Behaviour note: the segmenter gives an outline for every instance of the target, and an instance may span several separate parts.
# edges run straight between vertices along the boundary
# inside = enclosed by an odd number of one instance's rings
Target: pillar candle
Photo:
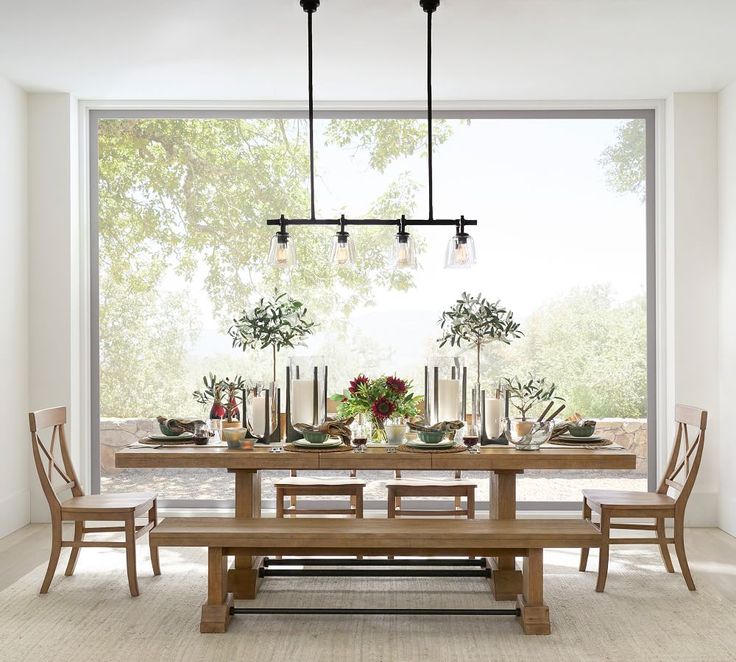
[[[487,396],[485,400],[485,423],[486,435],[490,438],[494,439],[500,436],[502,427],[501,423],[503,403],[501,399],[493,397]]]
[[[294,379],[292,384],[291,419],[292,425],[296,423],[316,424],[320,421],[314,421],[314,379]]]
[[[437,422],[458,420],[460,394],[461,384],[459,380],[453,379],[439,379],[437,383],[438,391],[438,401]]]
[[[271,431],[266,431],[266,396],[253,396],[251,403],[251,421],[254,435],[261,437],[265,436]]]

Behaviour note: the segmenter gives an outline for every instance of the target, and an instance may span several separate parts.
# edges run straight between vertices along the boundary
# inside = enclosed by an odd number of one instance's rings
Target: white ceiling
[[[0,0],[0,74],[33,91],[66,91],[87,99],[297,100],[305,98],[305,15],[295,0]],[[674,91],[718,90],[736,79],[736,0],[443,0],[434,20],[435,98],[453,100],[662,98]],[[315,95],[324,100],[414,100],[424,98],[425,16],[416,0],[324,0],[315,17]]]

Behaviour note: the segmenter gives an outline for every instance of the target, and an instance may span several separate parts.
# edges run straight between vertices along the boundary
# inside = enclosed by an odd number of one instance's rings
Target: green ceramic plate
[[[304,439],[294,440],[294,445],[301,447],[335,447],[341,445],[342,441],[339,439],[328,439],[321,443],[316,443],[308,441]]]
[[[157,433],[153,433],[149,435],[150,438],[157,441],[180,441],[191,440],[195,436],[191,433],[187,432],[179,435],[174,436]]]
[[[418,448],[430,450],[433,449],[444,449],[453,447],[455,444],[454,440],[449,440],[432,443],[428,443],[421,441],[416,440],[406,442],[406,445],[413,448]]]

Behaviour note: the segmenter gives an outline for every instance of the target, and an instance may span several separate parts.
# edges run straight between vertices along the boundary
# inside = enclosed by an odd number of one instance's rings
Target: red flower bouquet
[[[385,439],[384,422],[391,417],[411,418],[419,415],[422,398],[413,394],[411,381],[406,380],[393,376],[382,376],[375,379],[370,379],[361,373],[350,382],[346,393],[342,393],[331,396],[332,400],[338,402],[338,417],[343,418],[354,417],[358,415],[367,415],[373,424],[378,438]]]

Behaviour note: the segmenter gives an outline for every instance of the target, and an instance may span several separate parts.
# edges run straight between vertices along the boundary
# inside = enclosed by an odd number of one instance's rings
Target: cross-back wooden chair
[[[85,495],[72,463],[65,435],[66,407],[56,407],[29,413],[29,420],[34,461],[43,491],[50,507],[52,530],[52,545],[48,567],[39,593],[47,593],[55,572],[62,547],[70,547],[71,551],[65,574],[71,577],[75,568],[80,548],[89,547],[125,548],[129,588],[132,596],[139,595],[137,580],[135,540],[155,527],[157,520],[157,495],[152,493],[127,493],[96,495]],[[86,533],[125,532],[125,542],[83,540]],[[74,522],[74,540],[63,540],[62,523],[66,521]],[[151,559],[154,575],[160,575],[158,549],[151,545]],[[114,521],[123,522],[123,526],[87,527],[86,521],[99,522]],[[136,518],[147,517],[149,521],[144,525],[136,526]],[[71,497],[61,501],[58,495],[71,491]]]
[[[598,577],[596,591],[603,592],[606,582],[610,544],[658,544],[667,572],[675,572],[667,545],[674,544],[676,553],[685,582],[690,590],[696,590],[687,561],[684,540],[684,518],[687,502],[696,479],[702,456],[707,420],[707,412],[699,408],[678,404],[675,411],[676,427],[675,441],[666,471],[656,493],[629,491],[599,490],[583,490],[583,518],[592,521],[592,511],[600,514],[599,528],[604,537],[600,549]],[[656,538],[610,538],[611,529],[621,529],[655,531]],[[614,523],[612,518],[636,519],[641,518],[654,518],[654,524]],[[668,517],[674,519],[674,538],[666,537],[665,522]],[[589,549],[581,549],[580,571],[586,570]]]

